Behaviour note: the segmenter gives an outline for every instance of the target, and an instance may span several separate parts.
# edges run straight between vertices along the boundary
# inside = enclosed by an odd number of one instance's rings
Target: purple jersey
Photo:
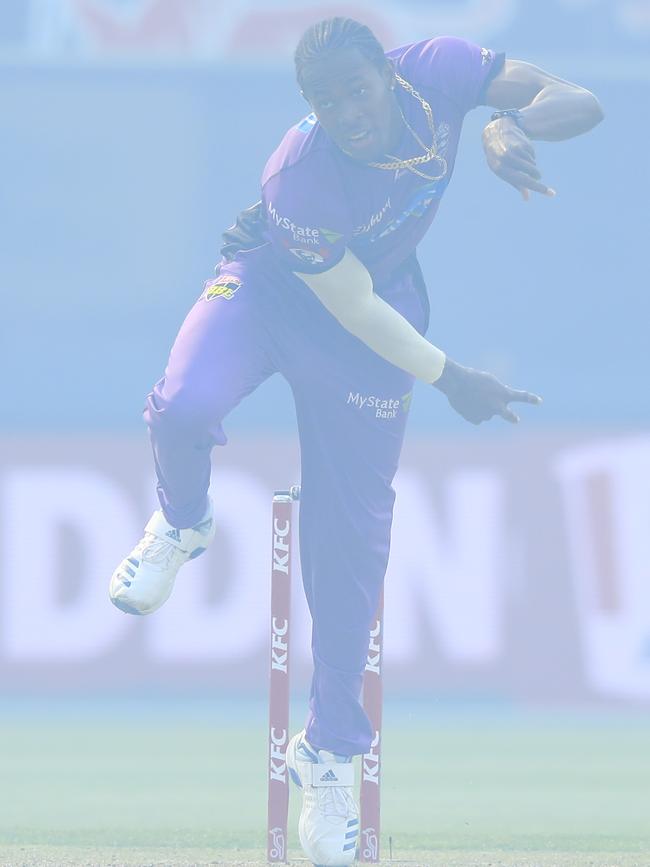
[[[459,38],[441,37],[396,48],[386,54],[402,78],[409,82],[431,106],[434,121],[436,152],[447,161],[447,173],[439,180],[428,180],[406,169],[388,170],[367,166],[353,160],[331,141],[313,114],[290,129],[266,165],[262,180],[262,199],[266,212],[267,234],[274,256],[292,271],[317,273],[330,269],[342,259],[346,246],[354,252],[377,280],[388,276],[413,253],[432,221],[452,173],[464,114],[482,102],[487,85],[502,66],[503,56]],[[416,98],[398,85],[395,91],[406,120],[426,145],[432,140],[424,108]],[[395,157],[405,159],[422,154],[422,149],[406,126]],[[415,167],[429,177],[441,174],[441,163],[436,159]]]

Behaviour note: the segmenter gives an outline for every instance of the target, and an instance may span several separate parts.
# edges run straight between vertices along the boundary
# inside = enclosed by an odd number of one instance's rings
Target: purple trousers
[[[398,465],[414,378],[378,356],[337,322],[302,281],[275,264],[266,251],[243,253],[233,263],[220,265],[219,284],[208,288],[190,311],[174,343],[165,374],[148,397],[145,412],[154,453],[160,502],[167,520],[176,527],[191,527],[205,514],[212,446],[227,443],[221,422],[239,402],[275,371],[284,376],[293,392],[297,414],[301,451],[300,551],[304,587],[313,622],[312,642],[314,669],[306,734],[311,745],[345,755],[367,753],[372,739],[371,726],[359,701],[370,633],[387,565],[394,496],[391,484]],[[421,332],[427,328],[428,306],[419,268],[415,259],[385,284],[374,289]]]

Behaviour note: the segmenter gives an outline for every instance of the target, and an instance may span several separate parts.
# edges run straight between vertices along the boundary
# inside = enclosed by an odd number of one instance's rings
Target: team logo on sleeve
[[[304,262],[311,265],[323,263],[325,261],[324,257],[314,251],[300,248],[290,248],[290,252],[299,259]]]
[[[488,64],[492,58],[492,54],[490,50],[485,48],[481,48],[481,62],[483,66]]]
[[[242,281],[239,278],[232,275],[221,275],[216,278],[205,282],[204,287],[204,297],[207,302],[216,298],[222,298],[226,300],[230,300],[242,285]]]

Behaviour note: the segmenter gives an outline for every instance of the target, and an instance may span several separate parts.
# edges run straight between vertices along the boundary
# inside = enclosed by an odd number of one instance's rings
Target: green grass
[[[6,701],[0,705],[0,761],[3,797],[0,813],[0,865],[142,865],[263,864],[265,817],[265,715],[263,703],[132,701],[89,700],[65,702]],[[386,857],[391,836],[394,857],[425,865],[452,867],[650,867],[650,729],[647,716],[509,711],[470,706],[440,709],[418,702],[387,707],[384,745],[383,848]],[[293,830],[300,798],[293,797]],[[298,857],[296,833],[289,841]]]

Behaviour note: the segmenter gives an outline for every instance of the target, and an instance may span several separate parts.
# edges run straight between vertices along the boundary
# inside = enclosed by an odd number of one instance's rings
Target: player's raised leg
[[[274,371],[267,333],[261,326],[252,285],[255,279],[252,269],[235,264],[223,268],[215,280],[208,281],[202,294],[183,324],[172,349],[164,377],[158,382],[147,399],[145,418],[149,427],[158,482],[157,490],[161,506],[147,524],[143,537],[115,570],[110,583],[110,597],[114,604],[127,613],[148,614],[160,607],[170,595],[179,569],[184,563],[203,552],[213,538],[215,530],[208,494],[211,465],[210,454],[214,444],[225,445],[226,437],[221,424],[227,413]]]

